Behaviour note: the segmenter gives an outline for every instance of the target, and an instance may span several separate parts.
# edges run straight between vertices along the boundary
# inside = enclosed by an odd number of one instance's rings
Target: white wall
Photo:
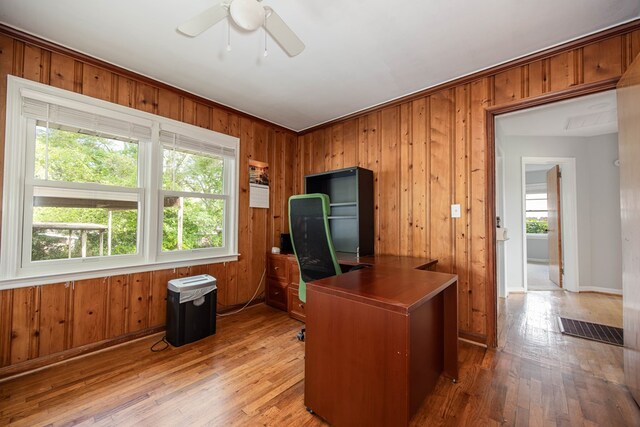
[[[585,283],[584,286],[590,286],[598,288],[605,288],[622,289],[621,242],[620,192],[619,169],[612,163],[618,158],[617,139],[617,134],[589,138],[589,152],[590,196],[591,234],[591,273],[590,284]]]
[[[548,262],[549,257],[548,246],[548,240],[546,234],[542,234],[540,235],[527,235],[527,260],[535,262]]]
[[[525,269],[523,264],[522,219],[524,214],[522,210],[522,180],[521,161],[522,157],[572,157],[576,159],[577,188],[579,285],[581,289],[596,288],[621,290],[620,246],[619,175],[618,169],[613,163],[617,156],[617,134],[588,138],[580,137],[518,137],[500,136],[502,149],[504,154],[505,184],[505,207],[504,226],[509,229],[510,238],[505,247],[507,286],[510,291],[523,289]]]

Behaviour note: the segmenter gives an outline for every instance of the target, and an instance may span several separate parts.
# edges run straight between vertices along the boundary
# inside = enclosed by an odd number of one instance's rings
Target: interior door
[[[640,261],[640,191],[640,132],[640,56],[638,56],[618,83],[617,96],[619,131],[620,189],[622,251],[623,305],[624,349],[624,364],[625,382],[636,402],[640,403]]]
[[[560,175],[560,168],[558,164],[547,171],[547,198],[548,220],[549,272],[549,279],[558,286],[562,288],[562,275],[563,267],[561,221]]]

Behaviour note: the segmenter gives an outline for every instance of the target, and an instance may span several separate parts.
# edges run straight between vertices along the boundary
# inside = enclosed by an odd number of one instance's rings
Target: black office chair
[[[299,297],[302,302],[306,302],[306,283],[311,281],[342,274],[336,255],[331,236],[328,220],[330,209],[329,197],[325,194],[316,193],[314,194],[294,195],[289,198],[289,222],[290,234],[293,248],[298,264],[300,272],[299,287]],[[297,336],[299,340],[304,341],[305,330],[304,327]]]

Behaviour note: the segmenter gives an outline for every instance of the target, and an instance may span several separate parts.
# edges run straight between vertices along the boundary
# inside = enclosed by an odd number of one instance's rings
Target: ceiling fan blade
[[[222,4],[218,4],[204,11],[188,21],[185,22],[177,27],[178,31],[188,36],[193,37],[197,36],[229,15],[228,6]]]
[[[305,46],[303,42],[298,37],[285,23],[279,15],[277,15],[273,9],[265,7],[267,11],[267,17],[265,21],[265,27],[267,31],[273,38],[285,51],[291,57],[298,55],[304,50]]]

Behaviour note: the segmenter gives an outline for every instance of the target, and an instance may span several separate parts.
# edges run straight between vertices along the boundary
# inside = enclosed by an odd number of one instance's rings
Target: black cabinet
[[[329,221],[334,247],[337,252],[355,253],[359,256],[373,255],[374,251],[374,240],[373,171],[358,167],[344,169],[305,176],[305,193],[323,193],[329,195],[331,206]]]

